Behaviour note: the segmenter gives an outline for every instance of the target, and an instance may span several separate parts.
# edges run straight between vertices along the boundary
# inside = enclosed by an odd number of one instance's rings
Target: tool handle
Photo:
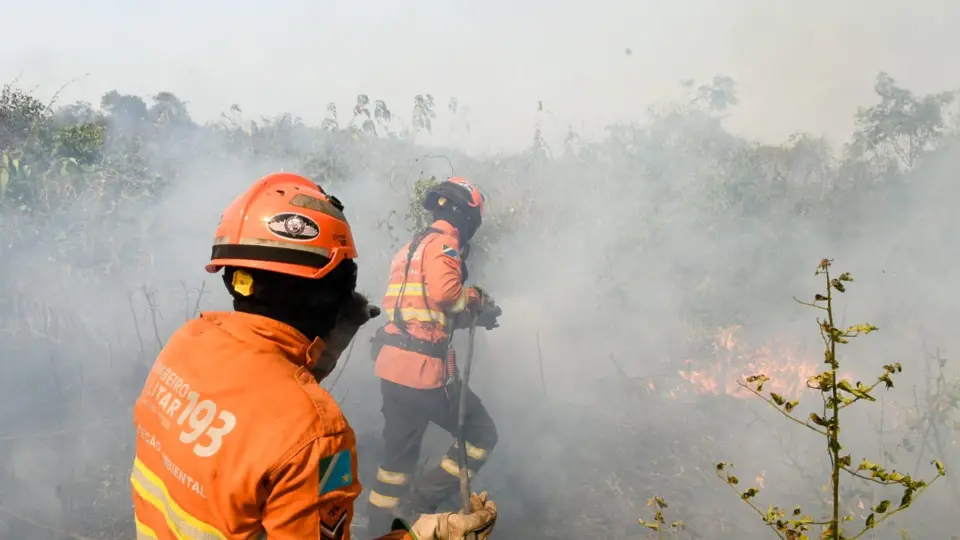
[[[472,514],[472,508],[470,500],[469,471],[467,459],[467,450],[464,429],[465,424],[467,395],[473,354],[477,315],[471,314],[469,333],[467,356],[465,361],[462,379],[460,385],[460,391],[458,403],[458,432],[457,436],[461,503],[461,512],[465,515]],[[471,532],[466,535],[466,540],[476,540],[476,534]]]

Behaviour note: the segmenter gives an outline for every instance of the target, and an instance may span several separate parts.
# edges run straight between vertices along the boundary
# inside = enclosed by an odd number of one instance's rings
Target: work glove
[[[478,286],[474,286],[467,289],[467,308],[472,311],[478,314],[485,310],[489,309],[495,305],[493,297],[482,288]]]
[[[334,327],[324,339],[325,346],[318,360],[312,370],[316,378],[320,380],[334,370],[341,355],[355,336],[361,326],[379,315],[381,311],[379,307],[372,305],[364,295],[355,291],[350,300],[341,309]]]
[[[479,313],[476,322],[477,326],[485,328],[487,330],[491,330],[499,327],[498,317],[502,314],[502,309],[498,306],[495,305],[490,308]]]
[[[477,326],[490,330],[499,327],[498,318],[502,314],[502,310],[495,302],[492,296],[488,294],[485,290],[479,287],[472,287],[468,292],[468,298],[472,298],[472,302],[468,299],[468,306],[477,316],[476,322]]]
[[[419,540],[464,540],[469,533],[475,533],[477,540],[486,540],[493,531],[497,516],[497,508],[495,502],[488,499],[487,492],[479,494],[471,493],[471,502],[472,512],[469,516],[452,512],[437,514],[425,514],[420,516],[411,528],[411,532]]]

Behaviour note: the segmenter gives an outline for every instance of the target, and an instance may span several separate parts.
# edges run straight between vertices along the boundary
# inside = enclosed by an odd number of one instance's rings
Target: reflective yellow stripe
[[[395,485],[405,485],[409,479],[407,474],[385,470],[381,468],[379,468],[376,476],[377,480],[386,484]]]
[[[405,308],[400,308],[401,318],[406,321],[415,321],[431,323],[436,323],[442,325],[446,325],[446,317],[442,312],[429,309]],[[387,314],[388,320],[394,322],[394,315],[392,307],[384,305],[383,311]]]
[[[449,457],[445,457],[441,462],[441,466],[445,471],[454,476],[459,477],[460,471],[458,464]],[[475,473],[474,471],[468,469],[468,477],[472,478]]]
[[[387,290],[385,294],[385,298],[393,298],[401,296],[401,291],[404,297],[408,294],[428,294],[429,290],[424,284],[414,283],[408,283],[404,286],[401,284],[392,284],[388,285]],[[452,312],[457,313],[464,311],[467,306],[468,297],[467,288],[463,288],[461,293],[451,310]]]
[[[460,296],[455,304],[451,310],[452,312],[457,313],[464,311],[466,309],[468,296],[467,292],[467,288],[463,288]]]
[[[392,284],[388,285],[385,295],[387,297],[395,297],[400,295],[401,289],[404,295],[409,293],[418,294],[426,293],[427,289],[423,284],[417,283],[408,283],[404,286],[401,284]]]
[[[395,497],[390,497],[380,494],[375,491],[371,490],[369,497],[370,504],[382,508],[395,508],[399,503],[399,499]]]
[[[157,536],[155,532],[144,524],[135,516],[135,525],[137,533],[137,540],[157,540]]]
[[[482,460],[486,459],[488,454],[486,450],[472,445],[468,440],[466,443],[467,455],[471,458],[477,460]],[[460,448],[457,440],[454,440],[453,446],[456,448]]]
[[[163,482],[141,462],[139,458],[135,458],[131,479],[134,491],[147,502],[164,515],[167,524],[171,532],[180,540],[226,540],[225,536],[212,526],[203,522],[187,513],[173,500]]]

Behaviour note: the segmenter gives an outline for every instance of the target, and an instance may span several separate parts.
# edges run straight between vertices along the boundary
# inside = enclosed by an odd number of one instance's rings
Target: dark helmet
[[[452,177],[429,189],[425,194],[423,204],[424,208],[432,213],[436,219],[444,219],[456,227],[465,241],[469,241],[482,222],[485,202],[485,198],[478,188],[465,179],[458,177]]]
[[[424,208],[432,212],[440,210],[448,210],[478,222],[482,221],[485,201],[484,195],[471,182],[459,177],[452,177],[429,189],[425,194],[423,204]]]

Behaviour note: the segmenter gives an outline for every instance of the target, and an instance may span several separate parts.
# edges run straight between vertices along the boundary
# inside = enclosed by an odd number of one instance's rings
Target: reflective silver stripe
[[[164,515],[167,526],[178,538],[193,540],[227,540],[223,534],[210,525],[185,512],[170,496],[169,492],[161,480],[153,473],[137,458],[131,474],[131,483],[135,492],[146,502]]]
[[[214,245],[251,245],[275,247],[285,248],[314,253],[318,254],[322,256],[329,257],[330,253],[329,249],[321,247],[292,242],[287,242],[265,239],[249,237],[241,237],[237,244],[231,244],[228,237],[216,237],[214,240]]]
[[[473,445],[468,441],[466,442],[467,456],[475,460],[485,460],[488,456],[488,452],[481,448],[477,447]],[[453,446],[456,448],[460,448],[457,440],[454,440]]]
[[[403,473],[390,471],[380,468],[379,468],[376,476],[377,480],[383,483],[393,485],[405,485],[409,479],[408,475]]]
[[[382,508],[394,508],[398,506],[399,502],[399,498],[386,496],[371,490],[369,497],[370,504]]]
[[[313,210],[331,216],[340,221],[347,223],[347,220],[343,213],[330,202],[307,195],[303,193],[298,193],[288,202],[292,205]]]
[[[441,462],[441,468],[450,474],[454,476],[459,477],[460,471],[458,464],[449,457],[445,457]],[[469,469],[467,473],[469,479],[474,476],[475,472]]]
[[[254,245],[276,247],[299,250],[318,254],[322,256],[329,257],[330,253],[329,249],[322,247],[314,246],[291,242],[286,242],[264,239],[248,237],[242,237],[239,242],[239,245]]]

